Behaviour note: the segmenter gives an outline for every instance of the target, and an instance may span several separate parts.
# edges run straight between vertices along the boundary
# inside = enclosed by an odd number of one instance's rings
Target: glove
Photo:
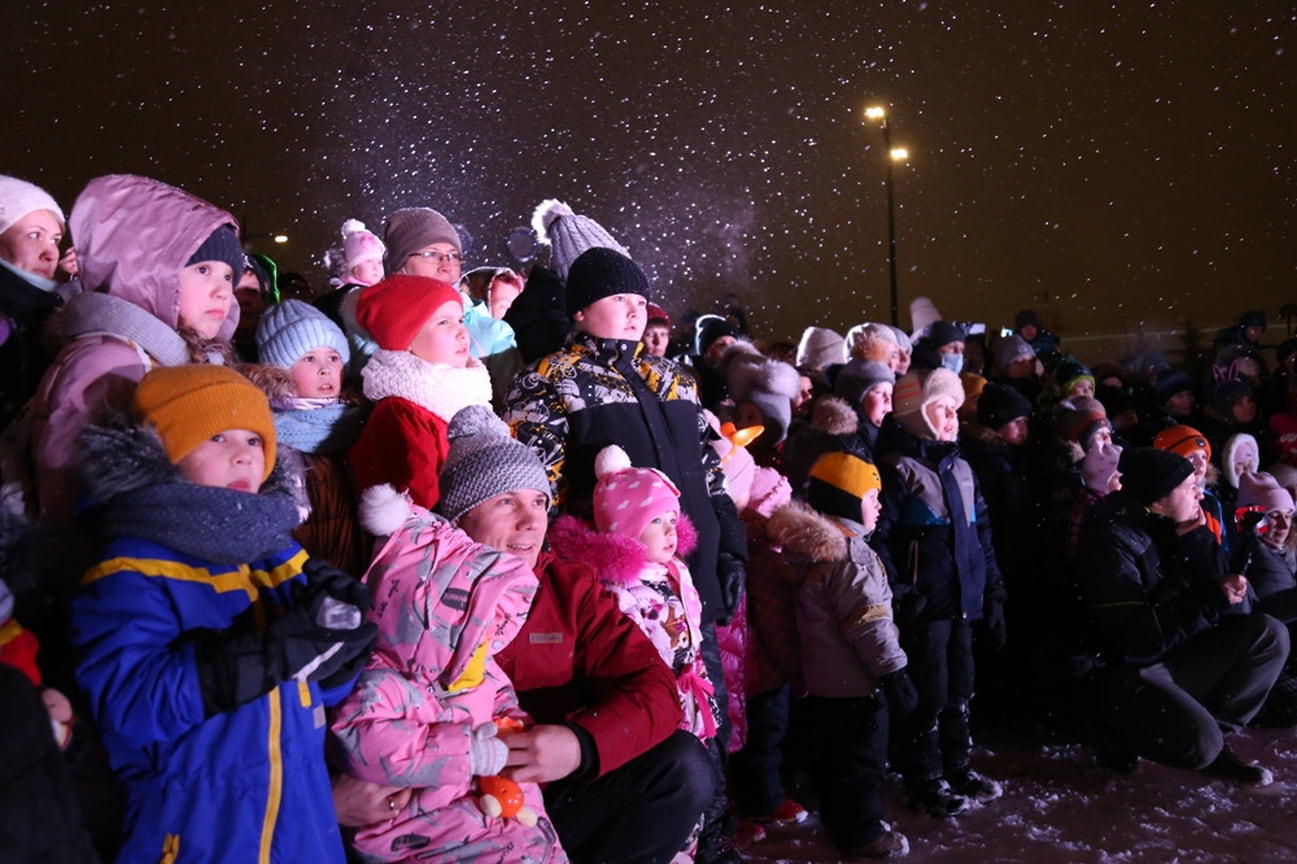
[[[901,718],[909,716],[917,707],[919,699],[918,694],[912,681],[904,667],[881,677],[878,682],[885,694],[888,706],[894,716]]]
[[[311,557],[304,563],[302,571],[306,578],[307,585],[313,590],[322,591],[335,598],[356,607],[362,614],[372,608],[372,600],[368,588],[364,583],[322,558]]]
[[[898,586],[894,590],[893,601],[894,619],[898,626],[913,623],[919,619],[926,607],[926,596],[909,585],[904,587]]]
[[[744,595],[746,580],[746,572],[743,560],[725,552],[718,553],[716,571],[722,599],[723,617],[718,619],[718,623],[726,624],[737,611]]]
[[[341,682],[340,671],[354,676],[371,650],[377,634],[377,626],[367,621],[354,628],[334,629],[319,625],[318,619],[327,619],[329,594],[299,588],[299,599],[306,601],[294,606],[262,631],[199,629],[191,633],[206,716],[228,712],[267,693],[280,683],[297,678],[319,682],[325,688]]]
[[[983,623],[986,633],[989,637],[993,646],[997,651],[1003,650],[1006,644],[1006,625],[1003,600],[996,598],[985,601]]]
[[[507,745],[497,737],[498,730],[493,721],[479,725],[473,729],[470,745],[470,771],[473,776],[492,776],[497,774],[504,768],[508,753]]]

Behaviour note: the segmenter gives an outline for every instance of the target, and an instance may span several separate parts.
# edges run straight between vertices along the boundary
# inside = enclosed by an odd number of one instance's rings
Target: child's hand
[[[64,724],[69,724],[73,721],[74,715],[72,707],[67,697],[59,691],[53,688],[47,688],[42,691],[42,699],[52,721]]]

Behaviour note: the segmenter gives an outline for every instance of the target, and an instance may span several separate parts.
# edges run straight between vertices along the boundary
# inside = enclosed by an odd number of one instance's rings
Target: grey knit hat
[[[288,369],[307,352],[322,347],[332,347],[340,356],[344,364],[349,362],[350,354],[347,339],[339,328],[325,314],[309,304],[298,300],[288,299],[267,309],[257,325],[256,338],[258,357],[261,362]]]
[[[462,253],[461,239],[452,224],[439,212],[430,208],[422,207],[397,210],[386,218],[383,241],[387,248],[385,262],[385,273],[389,275],[400,271],[409,256],[423,247],[436,243],[446,243],[454,246],[457,251]]]
[[[547,199],[538,205],[532,216],[532,226],[541,242],[551,245],[550,267],[566,282],[571,264],[583,253],[589,249],[599,247],[613,249],[629,259],[631,254],[598,223],[588,217],[575,214],[567,204],[555,199]]]
[[[484,405],[470,405],[457,412],[448,424],[449,451],[439,475],[440,498],[436,510],[452,523],[483,502],[498,495],[519,490],[537,490],[550,497],[550,483],[541,462],[533,450],[512,437],[508,426]]]
[[[852,359],[845,364],[839,372],[834,385],[834,394],[845,400],[854,407],[858,408],[864,395],[873,387],[880,383],[895,384],[895,375],[888,366],[877,361],[867,361],[859,359]]]

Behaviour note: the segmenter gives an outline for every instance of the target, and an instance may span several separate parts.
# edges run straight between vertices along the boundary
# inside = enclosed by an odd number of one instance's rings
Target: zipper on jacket
[[[268,693],[269,705],[268,742],[269,776],[268,792],[258,859],[261,864],[270,864],[270,856],[276,822],[282,794],[283,769],[280,737],[282,721],[282,714],[280,686]]]

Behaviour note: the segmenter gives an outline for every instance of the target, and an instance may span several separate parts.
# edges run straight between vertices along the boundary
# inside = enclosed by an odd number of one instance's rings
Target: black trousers
[[[881,789],[886,777],[888,729],[888,712],[885,700],[877,694],[867,698],[831,698],[811,696],[806,699],[814,736],[812,748],[811,776],[819,794],[821,820],[831,839],[843,850],[868,844],[883,834]]]
[[[902,630],[901,639],[908,658],[908,670],[919,696],[918,706],[903,725],[896,747],[898,766],[910,788],[968,769],[972,743],[969,727],[969,703],[974,689],[974,666],[971,623],[964,619],[918,622]]]
[[[601,777],[591,781],[569,779],[550,783],[544,790],[546,810],[570,859],[577,864],[602,862],[667,863],[682,846],[714,793],[714,771],[706,747],[692,734],[677,729],[668,739],[635,759]]]
[[[1224,748],[1224,733],[1240,730],[1257,714],[1283,668],[1289,652],[1289,635],[1285,626],[1266,614],[1226,615],[1219,625],[1190,639],[1161,662],[1143,667],[1118,666],[1097,672],[1099,719],[1111,736],[1129,752],[1172,767],[1199,770],[1210,764]]]
[[[738,812],[750,818],[762,817],[772,813],[784,804],[785,796],[782,781],[782,744],[789,725],[790,701],[790,687],[786,685],[779,688],[750,696],[746,700],[747,737],[745,746],[731,757],[732,792]]]

